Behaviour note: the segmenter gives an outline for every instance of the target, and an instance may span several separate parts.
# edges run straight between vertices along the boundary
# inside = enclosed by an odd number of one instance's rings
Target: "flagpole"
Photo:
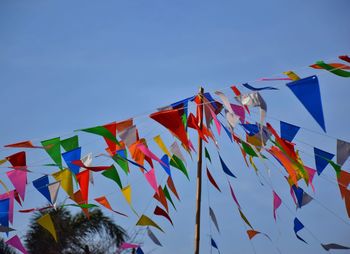
[[[202,140],[198,134],[198,148],[197,169],[197,175],[196,208],[196,214],[195,235],[195,248],[194,252],[195,254],[199,254],[200,242],[200,227],[201,219],[200,221],[201,213],[201,202],[202,180]],[[198,95],[199,97],[199,102],[197,110],[197,117],[199,117],[199,127],[201,131],[203,127],[203,98],[204,88],[200,87]]]

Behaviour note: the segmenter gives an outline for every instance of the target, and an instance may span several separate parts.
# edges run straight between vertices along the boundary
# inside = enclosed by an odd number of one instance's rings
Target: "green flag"
[[[41,142],[41,143],[44,148],[49,155],[56,164],[62,169],[62,161],[60,143],[60,137],[59,137],[51,139],[42,141]]]
[[[113,164],[109,169],[102,172],[102,175],[112,180],[117,183],[121,190],[123,188],[122,185],[119,175],[115,167],[114,166]]]
[[[68,152],[69,151],[73,150],[79,147],[79,145],[78,136],[76,135],[74,136],[60,141],[61,145],[64,149],[64,150]]]

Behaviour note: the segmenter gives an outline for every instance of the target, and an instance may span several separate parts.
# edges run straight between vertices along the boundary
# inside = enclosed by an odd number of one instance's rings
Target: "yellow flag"
[[[288,76],[288,77],[294,81],[298,80],[301,78],[299,76],[292,71],[287,71],[282,73],[284,73],[284,74]]]
[[[36,222],[48,231],[49,231],[51,235],[52,235],[56,242],[57,242],[57,237],[54,225],[52,220],[49,214],[46,214],[44,215],[36,221]]]
[[[73,196],[73,189],[72,178],[72,174],[70,170],[69,169],[65,169],[63,170],[52,174],[52,175],[55,179],[61,183],[61,186],[71,198],[72,194]]]
[[[129,185],[125,187],[124,187],[121,191],[129,205],[131,205],[131,186]]]
[[[169,151],[165,145],[163,141],[160,136],[161,135],[158,135],[153,138],[154,140],[163,152],[169,156],[170,158],[171,156],[171,155]]]
[[[6,159],[2,159],[1,161],[0,159],[0,165],[6,162],[7,160]]]
[[[163,232],[164,232],[155,222],[145,215],[142,215],[139,220],[136,224],[136,225],[141,226],[152,226],[158,229]]]

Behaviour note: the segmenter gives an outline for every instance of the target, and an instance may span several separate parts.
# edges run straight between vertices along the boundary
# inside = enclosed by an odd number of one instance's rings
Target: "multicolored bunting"
[[[25,170],[26,168],[26,153],[23,151],[16,153],[11,155],[7,157],[6,156],[6,160],[13,166],[13,168],[17,169],[21,169]]]
[[[331,65],[324,63],[326,62],[321,61],[317,61],[315,65],[332,73],[338,76],[345,77],[350,77],[350,72],[342,70],[344,68],[341,68],[342,66],[335,67]],[[309,67],[313,67],[313,65],[312,65]]]
[[[20,239],[16,234],[15,236],[14,236],[6,241],[7,244],[15,248],[24,254],[27,254],[28,253],[24,246],[23,245]]]
[[[90,177],[89,172],[88,170],[80,172],[76,176],[76,178],[78,182],[80,189],[83,201],[88,202],[89,183]]]
[[[149,184],[154,190],[157,194],[158,192],[158,184],[157,182],[154,168],[152,168],[152,169],[145,173],[144,175],[147,180]]]
[[[154,243],[157,245],[162,247],[162,245],[158,239],[150,229],[151,228],[147,227],[147,233],[149,237],[152,241]]]
[[[212,208],[209,206],[209,214],[211,218],[211,219],[215,226],[218,232],[220,233],[220,231],[216,216]]]
[[[254,91],[269,90],[278,90],[278,88],[273,87],[269,86],[265,87],[256,88],[252,86],[247,83],[244,83],[241,85],[248,89]]]
[[[220,188],[219,187],[211,174],[208,168],[206,168],[207,175],[208,179],[213,186],[220,192],[221,192]]]
[[[276,222],[276,211],[280,206],[282,204],[282,200],[281,199],[274,190],[273,193],[273,216]]]
[[[155,193],[153,197],[161,203],[166,210],[168,214],[169,213],[169,209],[167,201],[167,199],[163,190],[161,186],[159,184],[158,188],[158,192]]]
[[[136,225],[141,226],[150,226],[154,227],[158,229],[162,232],[164,233],[164,232],[155,222],[145,215],[141,215],[141,216],[136,224]]]
[[[280,121],[280,128],[281,138],[290,141],[291,143],[298,132],[300,128],[300,127],[297,126],[289,123],[283,122],[285,121]]]
[[[341,166],[343,166],[343,165],[348,158],[349,158],[350,154],[350,143],[343,140],[337,139],[337,164]]]
[[[305,78],[288,83],[287,86],[290,89],[316,121],[320,125],[324,132],[326,132],[325,122],[324,120],[322,104],[320,91],[319,84],[317,76],[311,76],[306,78]]]
[[[301,187],[297,187],[294,185],[292,185],[292,188],[294,192],[297,199],[298,207],[299,208],[300,208],[305,205],[312,201],[312,197],[305,192]]]
[[[297,234],[300,230],[304,228],[304,226],[297,217],[296,219],[295,217],[294,222],[294,231],[297,238],[305,243],[307,243],[306,241]]]
[[[317,174],[320,175],[326,167],[328,164],[330,160],[332,160],[335,155],[317,148],[315,147],[314,146],[315,162],[316,167],[317,171]]]
[[[170,149],[171,153],[183,161],[184,164],[186,164],[186,161],[184,155],[183,155],[179,146],[177,142],[175,141],[171,144]]]
[[[219,157],[223,171],[228,175],[232,177],[236,178],[236,177],[230,170],[224,162],[221,157],[219,153]]]
[[[161,159],[161,160],[163,163],[161,165],[165,172],[171,177],[171,173],[169,161],[169,158],[167,154],[164,154]]]
[[[57,243],[57,236],[55,228],[52,220],[50,215],[49,214],[45,214],[36,221],[36,222],[50,233]]]

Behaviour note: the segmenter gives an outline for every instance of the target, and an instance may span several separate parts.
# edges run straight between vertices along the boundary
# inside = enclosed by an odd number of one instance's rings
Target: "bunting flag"
[[[7,232],[15,231],[15,229],[8,227],[7,227],[0,225],[0,232],[9,233]]]
[[[57,243],[57,237],[55,228],[52,220],[50,214],[45,214],[36,221],[36,222],[50,233]]]
[[[250,240],[256,236],[256,235],[261,233],[261,232],[254,230],[247,230],[247,233]]]
[[[4,147],[9,148],[44,148],[39,146],[34,146],[31,141],[22,141],[24,142],[20,142],[12,144],[5,145]]]
[[[23,151],[11,155],[7,157],[6,156],[6,160],[10,162],[10,164],[14,167],[12,168],[21,169],[26,169],[26,153]]]
[[[218,134],[220,135],[221,131],[221,127],[220,122],[219,122],[215,113],[210,107],[209,109],[210,113],[212,118],[214,121]]]
[[[211,218],[211,219],[215,226],[218,232],[220,233],[220,231],[216,216],[214,212],[210,206],[209,207],[209,214]]]
[[[162,232],[164,233],[164,232],[155,222],[145,215],[141,215],[141,216],[136,224],[136,225],[141,226],[150,226],[154,227],[158,229]]]
[[[41,141],[41,143],[44,148],[48,154],[52,159],[58,166],[58,167],[62,169],[62,165],[61,150],[61,146],[60,139],[58,136],[57,138],[53,138],[48,140]]]
[[[14,190],[12,190],[0,195],[0,200],[10,199],[9,200],[9,206],[7,210],[8,214],[8,219],[11,224],[13,224],[14,212],[14,202],[16,195],[16,191]],[[5,205],[7,203],[5,200]]]
[[[189,176],[186,168],[181,159],[179,159],[174,153],[170,161],[170,165],[180,170],[180,171],[184,173],[184,174],[187,178],[189,181]]]
[[[300,219],[295,218],[294,221],[294,231],[297,238],[305,243],[307,243],[306,241],[297,234],[300,230],[304,228],[304,225],[298,220]]]
[[[49,183],[49,179],[47,175],[45,175],[33,181],[32,183],[35,188],[51,203],[52,203],[51,196],[48,187]]]
[[[314,176],[317,171],[311,168],[304,165],[305,168],[309,175],[309,183],[311,186],[313,190],[314,193],[315,191],[315,189],[313,184],[313,180]]]
[[[219,157],[221,164],[222,168],[224,172],[225,173],[230,176],[236,178],[236,177],[230,170],[224,162],[221,157],[219,153]]]
[[[53,182],[55,183],[48,184],[47,187],[49,191],[50,197],[50,201],[51,199],[52,204],[55,204],[57,199],[58,193],[60,186],[60,182]]]
[[[350,247],[345,246],[333,243],[329,243],[331,244],[321,244],[321,245],[326,251],[333,250],[343,250],[350,249]]]
[[[215,180],[211,174],[208,168],[206,168],[207,176],[211,184],[220,192],[221,192],[221,191]]]
[[[186,164],[186,162],[185,157],[184,157],[178,144],[175,140],[170,147],[170,149],[171,153],[180,159]]]
[[[27,170],[15,169],[10,171],[9,171],[6,173],[11,182],[21,198],[24,202],[25,196],[26,187],[27,179]]]
[[[172,192],[176,197],[179,201],[180,199],[176,189],[173,181],[171,177],[168,177],[167,181],[167,185]]]
[[[267,110],[267,106],[266,103],[260,94],[261,93],[254,91],[256,92],[253,92],[236,97],[236,100],[242,104],[243,105],[248,107],[250,106],[255,107],[259,107],[260,109],[260,124],[263,124]]]
[[[146,156],[160,163],[161,165],[166,166],[167,166],[164,162],[153,153],[143,144],[139,144],[137,148],[143,152]]]
[[[90,179],[89,172],[90,171],[82,171],[76,175],[77,180],[79,184],[80,189],[83,201],[88,202],[89,183],[89,177]]]
[[[223,103],[224,106],[226,110],[226,112],[225,116],[228,123],[231,129],[231,130],[235,128],[237,123],[238,123],[239,119],[239,118],[234,112],[232,109],[231,105],[229,101],[229,100],[225,94],[219,91],[216,91],[215,94],[219,96],[219,97]]]
[[[245,112],[244,107],[243,107],[239,105],[234,104],[230,104],[233,111],[239,118],[240,122],[243,123],[245,122]]]
[[[160,148],[167,156],[171,157],[171,155],[169,151],[161,138],[161,137],[162,136],[158,135],[153,138],[155,142]]]
[[[246,224],[252,229],[254,228],[252,226],[246,217],[241,210],[242,209],[238,209],[241,217]]]
[[[175,205],[172,199],[168,190],[167,186],[166,185],[163,187],[163,191],[166,198],[172,205],[176,211],[176,209]]]
[[[131,186],[129,185],[128,185],[122,189],[121,190],[124,197],[128,204],[131,206],[132,196],[131,190]]]
[[[60,141],[61,145],[66,152],[71,151],[78,148],[79,147],[79,143],[78,136],[76,135],[71,137]]]
[[[24,254],[27,254],[28,253],[24,246],[23,245],[20,239],[16,234],[14,237],[13,235],[13,237],[6,241],[6,245],[7,244],[15,248]]]
[[[103,171],[108,169],[112,166],[88,166],[84,165],[82,161],[80,160],[75,160],[77,161],[73,161],[72,163],[77,166],[82,167],[95,172]]]
[[[228,128],[221,123],[222,127],[224,128],[225,132],[229,138],[232,143],[233,141],[232,134]]]
[[[305,192],[301,187],[297,187],[294,185],[292,185],[292,188],[295,194],[298,204],[298,208],[300,208],[305,205],[312,201],[312,197]]]
[[[151,114],[150,117],[151,118],[159,123],[169,130],[173,135],[179,139],[187,150],[191,149],[190,148],[189,139],[188,141],[187,135],[184,124],[183,124],[181,116],[178,110],[164,110]]]
[[[8,198],[4,199],[0,199],[0,224],[3,226],[8,227],[9,225],[9,215],[10,203],[10,199]]]
[[[92,162],[92,153],[88,153],[90,154],[87,154],[83,157],[81,159],[82,163],[87,166],[91,166]],[[93,176],[92,171],[89,171],[90,177],[90,183],[93,184],[94,184],[94,180]],[[85,168],[84,168],[80,168],[79,172],[80,171],[89,170]]]
[[[116,154],[112,156],[112,158],[120,167],[125,173],[127,176],[129,172],[129,167],[128,162],[129,162],[135,165],[143,168],[143,166],[137,164],[127,159],[127,150],[125,149],[120,150],[116,151]]]
[[[324,63],[326,62],[321,61],[317,61],[315,65],[318,67],[316,68],[321,68],[326,70],[338,76],[345,77],[350,77],[350,72],[342,70],[345,68],[341,68],[344,66],[337,66],[337,67]],[[313,65],[309,66],[311,67],[315,66]]]
[[[337,139],[337,164],[341,166],[343,166],[343,165],[350,155],[350,143],[339,139]]]
[[[287,71],[282,73],[284,73],[284,74],[288,76],[291,80],[295,81],[300,80],[300,77],[292,71]]]
[[[154,211],[154,214],[159,216],[163,216],[165,218],[173,225],[173,223],[169,215],[168,214],[168,213],[158,206],[157,205]]]
[[[73,162],[75,161],[79,161],[81,158],[81,147],[79,147],[72,150],[70,150],[62,154],[62,156],[67,165],[67,166],[74,174],[78,174],[80,169],[80,166],[74,164]]]
[[[146,179],[150,185],[154,190],[157,194],[158,192],[158,186],[157,182],[154,168],[152,168],[152,169],[145,173],[144,175]]]
[[[105,177],[110,179],[117,183],[120,189],[122,189],[123,188],[118,172],[113,164],[110,168],[102,172],[102,175],[105,176]]]
[[[326,130],[323,113],[321,97],[318,79],[316,76],[312,76],[295,81],[288,83],[287,86],[290,89],[303,105],[325,132]]]
[[[211,158],[208,151],[206,147],[204,148],[205,152],[205,156],[209,161],[211,164]]]
[[[237,206],[240,211],[241,207],[235,195],[232,187],[229,181],[228,182],[229,186],[231,195]]]
[[[171,173],[170,169],[169,158],[167,154],[166,154],[162,156],[161,160],[163,163],[164,164],[160,164],[164,170],[168,175],[169,176],[171,177]]]
[[[119,212],[113,209],[112,208],[109,202],[105,196],[100,196],[102,197],[95,198],[94,200],[103,206],[111,211],[112,211],[122,216],[127,217],[129,217],[126,214]]]
[[[282,200],[281,199],[274,190],[273,193],[273,216],[276,222],[276,211],[280,206],[282,204]]]
[[[144,253],[140,247],[138,247],[136,251],[136,254],[144,254]]]
[[[220,253],[220,252],[216,243],[212,237],[211,238],[211,246],[216,249],[217,249],[219,253]]]
[[[317,171],[317,174],[320,175],[326,167],[328,165],[329,161],[333,159],[334,156],[335,155],[328,152],[322,150],[315,147],[314,146],[315,162],[316,167]]]
[[[82,192],[81,194],[81,190],[77,190],[73,195],[74,196],[70,196],[70,197],[76,204],[77,205],[73,204],[63,205],[66,206],[73,206],[81,208],[83,212],[89,220],[90,216],[88,208],[92,207],[94,205],[87,204],[87,201],[83,199]]]
[[[130,243],[124,242],[120,245],[120,249],[124,249],[122,250],[129,249],[134,249],[138,248],[139,250],[139,245],[137,244]]]
[[[338,58],[349,63],[350,63],[350,57],[346,55],[341,55],[343,56],[339,56]]]
[[[285,121],[280,121],[280,128],[281,138],[290,141],[291,143],[298,132],[300,128],[300,127],[297,126],[289,123],[283,122]]]
[[[278,90],[278,88],[273,87],[269,86],[265,87],[256,88],[252,86],[247,83],[244,83],[241,85],[248,89],[254,91],[269,90]]]
[[[56,180],[60,182],[61,186],[70,197],[73,195],[73,189],[72,178],[72,174],[70,170],[69,169],[65,169],[63,170],[52,174],[52,175]]]
[[[137,129],[135,125],[133,125],[123,131],[124,132],[119,133],[119,135],[121,139],[128,147],[136,142],[137,142]]]
[[[168,214],[169,210],[167,200],[164,192],[161,186],[158,186],[158,192],[155,193],[153,197],[161,203],[166,210]]]
[[[151,228],[147,227],[147,233],[149,237],[152,241],[154,243],[157,245],[162,247],[162,245],[158,239],[150,229]]]
[[[116,139],[115,135],[112,134],[105,126],[96,126],[96,127],[81,129],[77,131],[82,131],[94,134],[101,136],[106,139],[116,144],[120,145],[119,141]]]

